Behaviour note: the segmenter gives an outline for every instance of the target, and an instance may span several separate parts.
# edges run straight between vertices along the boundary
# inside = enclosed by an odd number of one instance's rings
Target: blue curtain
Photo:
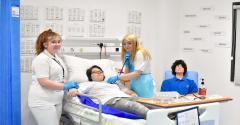
[[[20,3],[20,0],[0,0],[0,125],[21,125],[21,94],[20,89],[21,91],[20,78],[20,24],[19,26],[20,21],[18,11]]]

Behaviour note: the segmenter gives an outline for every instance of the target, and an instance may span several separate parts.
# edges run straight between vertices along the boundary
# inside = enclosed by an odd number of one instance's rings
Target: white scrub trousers
[[[61,115],[62,111],[62,104],[58,104],[58,105],[40,106],[34,107],[30,107],[30,109],[34,117],[38,124],[39,125],[59,125]]]

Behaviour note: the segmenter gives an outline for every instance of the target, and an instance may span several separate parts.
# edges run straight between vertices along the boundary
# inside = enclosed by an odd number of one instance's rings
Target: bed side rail
[[[98,112],[99,116],[99,120],[98,121],[99,125],[103,124],[102,123],[102,103],[100,99],[96,97],[87,95],[85,94],[78,94],[78,95],[82,96],[80,95],[88,97],[92,99],[96,99],[98,104],[99,104],[99,105],[98,109],[92,107],[82,104],[81,104],[74,102],[71,101],[67,103],[69,103],[80,106],[86,108],[91,109],[97,112]],[[79,115],[75,114],[73,114],[77,116]],[[79,117],[81,117],[80,115]]]

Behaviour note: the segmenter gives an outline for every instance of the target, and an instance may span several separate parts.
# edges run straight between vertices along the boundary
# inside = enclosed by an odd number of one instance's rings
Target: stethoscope
[[[122,72],[123,74],[123,69],[126,64],[127,61],[129,61],[129,58],[125,59],[125,60],[119,73],[120,76],[121,74]]]
[[[65,76],[65,71],[63,66],[60,62],[60,61],[55,58],[52,58],[55,62],[59,64],[59,65],[62,69],[63,73],[63,80]]]
[[[60,63],[60,61],[55,58],[57,57],[50,57],[50,55],[48,53],[44,52],[44,54],[45,54],[50,58],[56,62],[62,69],[63,73],[63,76],[62,76],[64,80],[65,74],[64,66]]]

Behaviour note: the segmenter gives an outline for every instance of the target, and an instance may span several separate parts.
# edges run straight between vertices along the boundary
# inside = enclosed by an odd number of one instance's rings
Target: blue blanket
[[[102,112],[106,114],[110,114],[116,116],[124,118],[133,119],[142,119],[144,118],[135,114],[130,113],[114,108],[109,106],[103,105],[102,108]],[[91,107],[93,107],[97,109],[98,109],[99,105],[100,104],[97,104],[90,99],[89,97],[83,96],[78,95],[78,97],[81,102],[82,103]]]

